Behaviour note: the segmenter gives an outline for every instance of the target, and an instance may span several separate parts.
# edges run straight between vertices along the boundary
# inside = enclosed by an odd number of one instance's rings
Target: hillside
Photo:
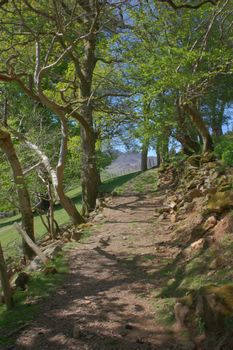
[[[84,236],[78,244],[73,239],[71,249],[66,253],[71,270],[57,291],[49,298],[39,303],[39,312],[37,318],[23,330],[17,332],[16,350],[28,348],[39,349],[53,348],[58,349],[125,349],[164,349],[170,350],[179,349],[231,349],[231,312],[222,313],[222,308],[209,304],[208,308],[218,314],[217,321],[209,323],[209,311],[203,315],[196,309],[195,302],[188,307],[184,306],[181,313],[177,312],[177,298],[181,298],[208,285],[227,285],[232,278],[233,215],[232,184],[233,172],[231,168],[225,168],[213,158],[191,157],[179,166],[167,165],[158,170],[151,170],[138,175],[114,190],[114,197],[107,195],[96,211],[92,213],[89,224],[84,230]],[[217,334],[213,333],[211,327],[218,325],[220,316],[225,320],[226,328]],[[70,238],[64,232],[62,240],[68,242]]]
[[[132,152],[127,152],[125,153],[120,153],[115,160],[113,160],[111,164],[106,168],[106,170],[109,174],[117,176],[137,171],[140,171],[141,167],[141,157],[140,153]],[[148,168],[150,168],[154,166],[156,166],[156,157],[149,156],[148,159]]]

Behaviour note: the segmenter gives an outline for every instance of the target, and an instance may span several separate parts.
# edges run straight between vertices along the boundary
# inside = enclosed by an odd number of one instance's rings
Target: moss
[[[211,196],[211,197],[208,201],[206,208],[209,212],[221,212],[225,210],[233,207],[233,191],[226,191],[224,192],[218,192]]]

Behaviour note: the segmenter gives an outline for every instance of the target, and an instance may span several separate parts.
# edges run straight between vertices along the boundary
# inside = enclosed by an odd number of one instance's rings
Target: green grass
[[[4,250],[6,256],[11,255],[16,255],[18,249],[17,247],[21,245],[21,239],[16,231],[13,226],[14,222],[20,221],[20,215],[16,215],[16,216],[9,218],[0,219],[0,240]],[[139,175],[139,173],[133,173],[126,175],[107,180],[100,186],[99,191],[105,193],[110,193],[116,189],[120,188],[122,186]],[[59,225],[68,224],[70,220],[65,210],[59,204],[55,206],[55,218]],[[81,187],[77,187],[66,193],[71,198],[72,198],[78,210],[82,209],[81,208],[81,204],[82,200],[81,195]],[[46,234],[46,230],[39,216],[35,215],[34,219],[35,227],[36,239],[40,238]]]
[[[135,176],[131,178],[130,177],[128,181],[118,185],[115,189],[117,193],[122,194],[126,192],[133,192],[142,193],[155,192],[157,189],[157,170],[153,169],[143,172],[133,173],[136,175]]]
[[[30,299],[31,301],[47,297],[57,286],[61,284],[64,279],[64,274],[68,272],[68,265],[62,253],[60,255],[53,260],[54,261],[48,263],[48,266],[52,266],[56,268],[59,274],[52,274],[46,275],[42,272],[38,271],[31,274],[27,291],[17,291],[14,295],[14,300],[15,306],[11,311],[7,311],[5,305],[0,305],[0,333],[6,335],[0,336],[0,345],[14,344],[14,340],[6,336],[13,330],[18,328],[24,324],[32,320],[36,316],[38,308],[36,303],[25,303],[26,298]]]
[[[232,268],[233,262],[232,254],[233,244],[233,240],[232,235],[229,234],[220,242],[217,251],[215,245],[198,254],[188,261],[178,259],[169,264],[159,271],[160,278],[164,278],[164,282],[158,292],[158,290],[153,291],[154,297],[153,305],[156,319],[163,324],[167,325],[171,322],[174,322],[174,306],[177,297],[181,297],[187,294],[191,290],[195,289],[196,290],[200,289],[202,286],[210,284],[221,285],[227,284],[231,282],[233,278],[233,272]],[[212,261],[219,255],[225,263],[223,265],[211,270],[209,267]]]

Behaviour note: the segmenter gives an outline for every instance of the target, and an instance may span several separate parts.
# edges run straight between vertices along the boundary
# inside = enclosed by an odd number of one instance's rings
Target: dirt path
[[[71,268],[64,285],[53,295],[40,305],[40,315],[27,329],[18,334],[16,346],[11,349],[62,349],[95,350],[116,349],[120,350],[143,349],[184,349],[176,344],[175,335],[170,330],[155,323],[155,308],[153,308],[153,296],[163,282],[160,271],[171,259],[177,251],[177,247],[163,248],[170,241],[171,225],[170,221],[164,220],[158,224],[155,217],[155,208],[160,206],[163,198],[162,194],[157,193],[157,195],[145,195],[129,194],[112,199],[103,213],[105,217],[104,221],[94,226],[92,235],[87,242],[70,251],[69,256]],[[75,323],[80,333],[79,339],[74,339],[72,335]]]

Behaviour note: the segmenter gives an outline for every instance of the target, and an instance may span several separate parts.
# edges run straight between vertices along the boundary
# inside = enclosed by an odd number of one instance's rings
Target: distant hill
[[[106,170],[109,174],[116,175],[121,175],[133,172],[139,171],[141,168],[141,154],[136,152],[127,152],[125,153],[120,153],[117,157],[106,169]],[[156,165],[157,164],[156,159],[156,157],[148,157],[148,168],[150,168]]]

